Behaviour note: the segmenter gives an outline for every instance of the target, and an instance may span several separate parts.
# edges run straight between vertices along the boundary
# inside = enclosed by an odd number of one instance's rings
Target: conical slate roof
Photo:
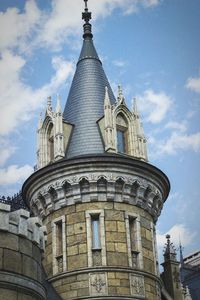
[[[88,16],[88,11],[83,12],[83,18],[85,19],[83,40],[83,44],[80,56],[78,61],[76,70],[69,93],[64,112],[64,119],[74,125],[74,127],[67,151],[66,152],[66,157],[69,158],[81,155],[104,153],[104,148],[97,121],[104,115],[104,107],[105,87],[108,87],[111,104],[115,102],[115,98],[111,89],[110,85],[103,69],[102,64],[95,49],[92,38],[91,27]]]

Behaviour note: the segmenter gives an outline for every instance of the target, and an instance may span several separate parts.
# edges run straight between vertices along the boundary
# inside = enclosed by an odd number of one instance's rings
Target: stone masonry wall
[[[21,209],[21,210],[10,212],[10,206],[5,204],[0,203],[0,300],[42,300],[46,299],[45,291],[41,283],[42,279],[41,259],[44,246],[44,239],[43,230],[39,221],[38,218],[30,218],[29,212]]]
[[[136,296],[142,299],[154,300],[158,298],[159,279],[157,274],[152,234],[152,217],[142,209],[125,203],[103,202],[85,203],[65,207],[51,214],[44,220],[47,230],[47,243],[45,253],[44,265],[49,278],[56,290],[63,299],[88,299],[88,297],[94,298],[98,296],[102,299],[128,299],[137,299]],[[89,266],[86,213],[88,211],[104,211],[105,237],[105,250],[106,256],[105,258],[106,264],[98,266]],[[143,262],[143,267],[134,268],[130,266],[129,261],[125,216],[127,213],[139,215],[140,219],[141,245],[141,259]],[[53,261],[52,226],[52,222],[65,215],[66,251],[66,271],[53,274]]]

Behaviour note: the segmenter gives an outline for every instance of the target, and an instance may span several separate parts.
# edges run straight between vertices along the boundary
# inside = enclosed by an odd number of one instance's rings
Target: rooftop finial
[[[91,19],[91,12],[88,11],[88,9],[87,4],[88,0],[84,0],[85,4],[85,10],[82,14],[82,18],[85,22],[84,26],[83,24],[84,30],[83,38],[85,39],[88,38],[92,39],[91,38],[93,37],[91,28],[92,28],[91,24],[89,22]]]

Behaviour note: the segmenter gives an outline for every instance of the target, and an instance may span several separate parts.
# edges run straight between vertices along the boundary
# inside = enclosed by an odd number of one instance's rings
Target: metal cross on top
[[[82,19],[85,20],[86,23],[90,23],[89,22],[91,18],[91,12],[88,12],[88,8],[87,5],[88,0],[84,0],[85,4],[85,12],[82,13]]]

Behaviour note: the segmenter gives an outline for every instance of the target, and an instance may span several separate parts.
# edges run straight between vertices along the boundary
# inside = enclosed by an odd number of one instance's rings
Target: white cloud
[[[4,139],[0,137],[0,166],[3,166],[10,157],[11,155],[15,153],[16,149],[16,147],[12,146],[8,140],[6,139]]]
[[[185,121],[183,122],[169,121],[171,122],[168,122],[165,126],[166,129],[174,129],[179,131],[184,132],[187,130],[187,125]]]
[[[187,246],[191,244],[194,240],[197,234],[196,232],[193,232],[183,224],[175,224],[172,228],[167,231],[166,233],[162,234],[158,231],[157,234],[157,244],[159,249],[161,250],[163,249],[166,242],[166,235],[169,234],[170,234],[171,238],[171,241],[177,246],[178,246],[180,242],[180,240],[183,246]]]
[[[190,78],[187,80],[186,87],[187,88],[197,93],[200,93],[200,77],[196,77],[198,78]]]
[[[140,108],[140,110],[144,113],[146,121],[155,124],[161,122],[166,116],[171,107],[172,103],[172,99],[167,95],[163,92],[157,93],[150,89],[149,89],[145,91],[143,95],[136,97],[139,99],[138,104]]]
[[[162,154],[176,154],[178,150],[192,150],[195,152],[199,152],[200,150],[200,132],[199,132],[192,134],[183,134],[179,132],[172,132],[171,136],[167,139],[163,141],[157,141],[157,154],[161,155]]]
[[[25,2],[24,12],[20,12],[17,8],[9,8],[4,12],[0,12],[0,29],[1,27],[0,36],[0,51],[1,51],[15,47],[22,49],[26,48],[28,46],[27,42],[33,30],[39,25],[41,18],[41,12],[38,8],[34,0],[30,0]]]
[[[11,132],[19,125],[23,122],[28,120],[32,118],[32,113],[39,108],[40,108],[47,96],[56,93],[57,89],[64,84],[68,77],[72,75],[73,69],[73,65],[71,62],[63,60],[62,57],[54,57],[52,60],[52,65],[55,70],[55,72],[51,79],[49,83],[46,84],[40,88],[35,90],[30,86],[24,83],[21,76],[21,73],[27,62],[21,56],[15,55],[8,51],[4,51],[0,60],[0,75],[1,79],[0,84],[0,95],[1,93],[0,104],[1,108],[0,113],[1,124],[0,125],[0,134],[5,135]]]
[[[12,165],[7,168],[1,169],[0,170],[0,185],[9,185],[18,183],[22,183],[33,171],[33,169],[31,166],[27,165],[23,166],[24,167],[19,167],[16,165]]]
[[[125,67],[127,64],[125,61],[121,60],[114,60],[113,62],[114,66],[121,68]]]

